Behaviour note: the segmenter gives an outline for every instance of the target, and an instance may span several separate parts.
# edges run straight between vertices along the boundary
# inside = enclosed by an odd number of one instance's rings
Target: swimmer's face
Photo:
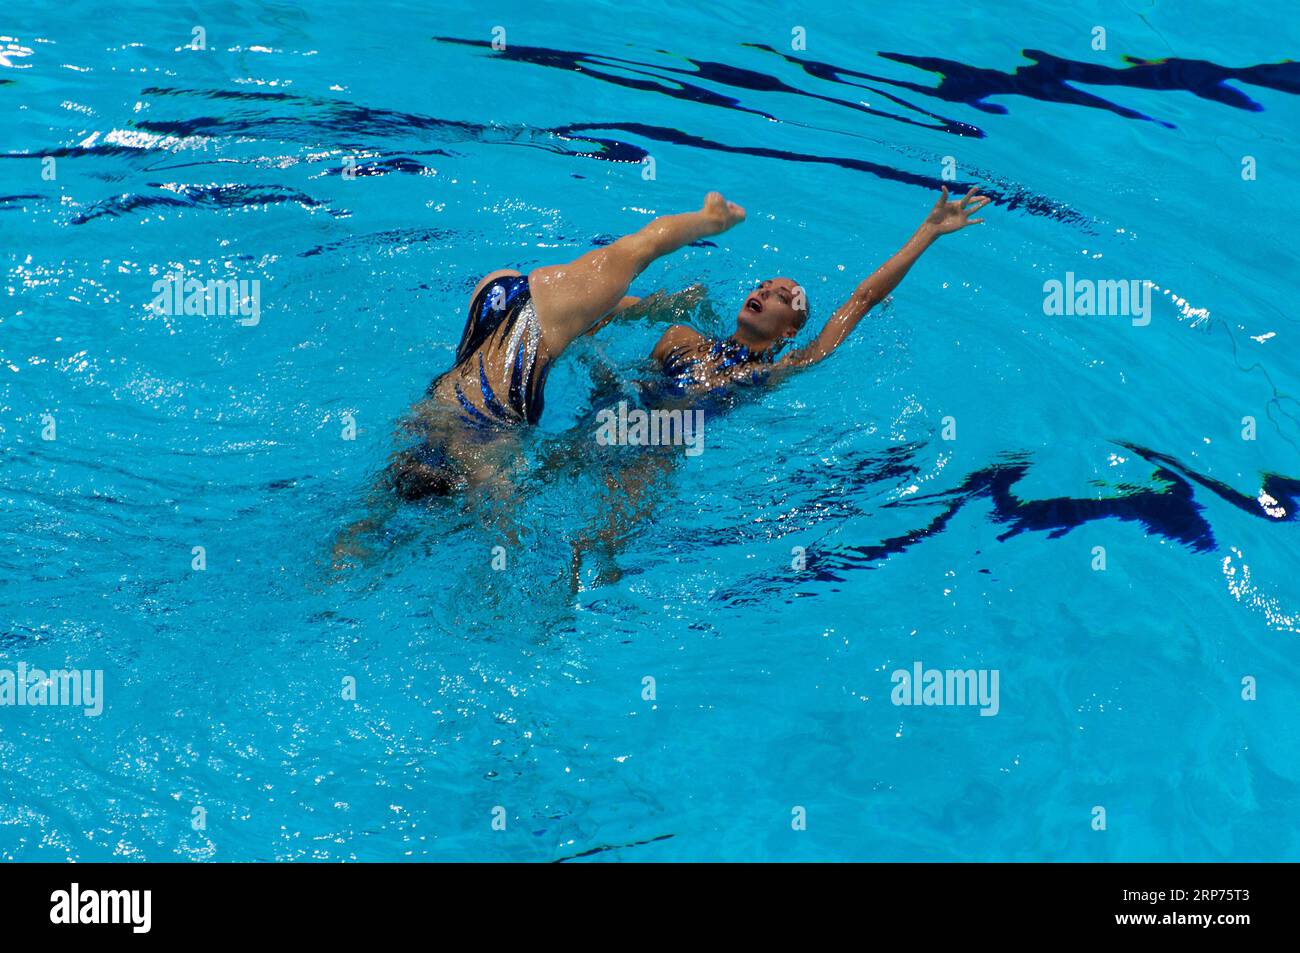
[[[761,282],[757,287],[744,301],[737,316],[737,322],[754,336],[774,341],[794,336],[807,320],[807,302],[803,289],[790,278],[777,277]]]

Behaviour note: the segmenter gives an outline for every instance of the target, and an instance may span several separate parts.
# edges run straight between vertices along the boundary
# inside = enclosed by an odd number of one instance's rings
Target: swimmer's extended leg
[[[571,342],[620,305],[632,281],[653,261],[701,238],[721,233],[744,219],[744,209],[724,199],[720,193],[710,192],[700,211],[659,217],[637,232],[585,254],[571,263],[535,269],[529,276],[529,285],[547,347],[553,360]]]

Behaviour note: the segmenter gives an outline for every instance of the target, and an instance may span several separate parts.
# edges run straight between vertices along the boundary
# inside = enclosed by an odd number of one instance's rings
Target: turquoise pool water
[[[102,708],[0,706],[0,858],[19,860],[1297,859],[1300,796],[1298,531],[1300,448],[1290,196],[1296,179],[1300,27],[1291,5],[1131,4],[831,5],[794,14],[778,3],[563,4],[449,8],[242,2],[167,8],[74,1],[11,9],[0,45],[0,205],[5,293],[0,324],[0,667],[102,671]],[[707,286],[696,323],[716,334],[757,279],[790,273],[810,291],[814,327],[919,224],[946,172],[995,196],[984,226],[945,238],[832,359],[709,420],[704,454],[674,461],[593,441],[596,413],[636,391],[662,320],[613,325],[560,360],[509,498],[403,507],[369,560],[334,569],[333,542],[360,515],[403,413],[452,359],[470,290],[486,270],[559,262],[718,189],[749,208],[741,228],[654,265],[633,290]],[[999,710],[894,705],[892,672],[923,667],[997,671]],[[257,283],[257,319],[157,312],[154,282],[179,273]],[[1044,314],[1045,284],[1068,279],[1151,282],[1150,318]]]

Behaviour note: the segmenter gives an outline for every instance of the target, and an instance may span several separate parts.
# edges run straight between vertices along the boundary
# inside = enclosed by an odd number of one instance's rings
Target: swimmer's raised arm
[[[778,366],[789,368],[807,366],[823,359],[836,349],[869,311],[892,292],[925,250],[939,237],[970,225],[983,223],[983,218],[969,218],[992,200],[978,195],[974,187],[960,200],[948,201],[948,192],[945,185],[936,203],[919,228],[897,252],[859,285],[852,294],[832,315],[825,326],[812,343],[778,362]]]

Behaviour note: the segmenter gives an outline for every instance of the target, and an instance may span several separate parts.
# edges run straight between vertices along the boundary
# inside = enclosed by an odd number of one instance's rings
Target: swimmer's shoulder
[[[651,359],[661,363],[673,352],[683,348],[695,348],[708,340],[703,334],[688,325],[678,324],[669,327],[660,338],[651,353]]]

